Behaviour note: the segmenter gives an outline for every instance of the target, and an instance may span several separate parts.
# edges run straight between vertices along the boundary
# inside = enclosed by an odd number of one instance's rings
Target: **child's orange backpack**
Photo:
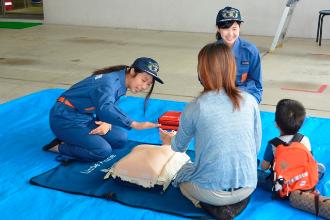
[[[304,136],[298,133],[297,132],[289,143],[287,143],[278,138],[275,138],[270,141],[271,144],[276,147],[274,158],[273,168],[274,174],[274,182],[273,191],[278,193],[281,198],[289,196],[290,192],[297,190],[313,190],[318,182],[318,167],[317,163],[314,159],[310,151],[300,142]]]

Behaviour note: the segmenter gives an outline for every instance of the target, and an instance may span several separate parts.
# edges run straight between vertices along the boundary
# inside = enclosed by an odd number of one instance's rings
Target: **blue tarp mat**
[[[53,135],[49,127],[48,118],[49,111],[57,97],[62,93],[63,89],[49,89],[20,98],[4,104],[0,105],[0,151],[0,185],[0,219],[112,219],[184,219],[181,217],[143,209],[130,207],[114,202],[92,197],[71,194],[39,187],[29,184],[29,179],[57,166],[58,162],[54,160],[56,154],[41,151],[41,147],[52,139]],[[283,219],[315,219],[314,215],[292,208],[286,201],[272,201],[270,193],[257,189],[253,195],[250,203],[247,208],[237,219],[276,219],[279,215]],[[325,164],[330,169],[330,143],[328,137],[330,130],[330,119],[308,117],[301,132],[309,137],[312,145],[314,155],[318,161]],[[161,100],[151,100],[146,116],[148,120],[155,121],[164,112],[168,110],[182,110],[186,103]],[[274,113],[262,112],[263,136],[262,147],[258,158],[261,159],[268,140],[279,134],[274,125]],[[131,117],[137,120],[145,120],[142,110],[143,99],[132,97],[124,97],[120,104]],[[160,143],[157,129],[142,131],[130,130],[129,137],[132,141]],[[323,195],[330,196],[330,172],[326,172],[325,176],[317,187]]]

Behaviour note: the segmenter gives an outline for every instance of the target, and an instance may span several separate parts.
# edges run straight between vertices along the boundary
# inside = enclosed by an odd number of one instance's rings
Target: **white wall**
[[[228,5],[240,9],[242,16],[245,21],[241,30],[241,34],[272,36],[275,34],[278,24],[286,4],[287,0],[255,0],[251,1],[245,0],[44,0],[44,14],[46,23],[75,25],[102,26],[145,29],[196,32],[207,32],[211,33],[215,32],[215,20],[218,10]],[[314,38],[316,35],[318,11],[322,9],[330,9],[330,0],[300,0],[296,7],[289,27],[288,36]],[[330,16],[324,17],[323,34],[323,39],[330,38]]]

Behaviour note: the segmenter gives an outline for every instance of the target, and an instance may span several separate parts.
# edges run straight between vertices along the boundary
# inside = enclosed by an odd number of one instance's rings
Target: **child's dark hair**
[[[216,24],[219,29],[221,28],[222,29],[226,29],[231,27],[235,22],[240,26],[241,22],[242,21],[238,21],[232,20],[231,21],[227,21],[218,23]],[[222,39],[220,34],[218,31],[216,34],[216,38],[217,40],[221,40]]]
[[[281,130],[284,136],[285,135],[293,135],[297,133],[301,127],[304,121],[306,114],[306,112],[304,106],[299,101],[288,99],[282,99],[277,103],[275,115],[275,121]]]

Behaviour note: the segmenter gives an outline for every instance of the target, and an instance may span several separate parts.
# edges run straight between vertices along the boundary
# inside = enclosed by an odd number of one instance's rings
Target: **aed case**
[[[158,118],[158,123],[161,124],[160,128],[164,130],[173,130],[177,131],[179,125],[180,115],[181,117],[181,112],[175,111],[168,111],[166,112]]]

